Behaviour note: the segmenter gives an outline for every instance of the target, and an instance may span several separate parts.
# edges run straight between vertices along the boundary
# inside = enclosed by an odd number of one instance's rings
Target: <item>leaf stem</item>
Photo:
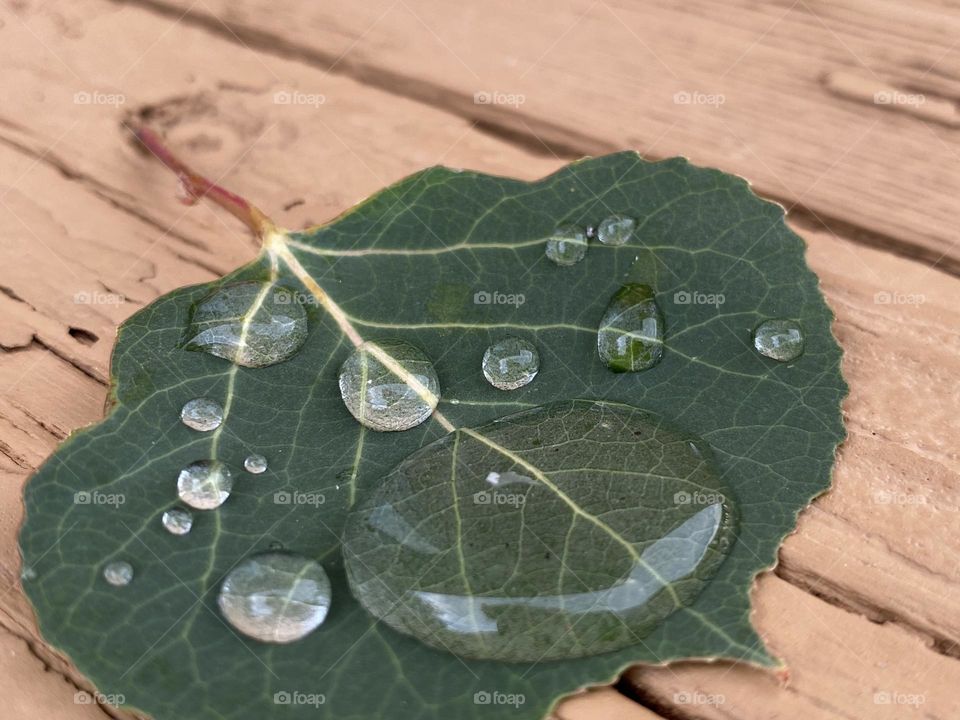
[[[148,127],[143,125],[131,128],[134,136],[145,149],[169,169],[176,174],[186,195],[188,204],[192,204],[205,197],[227,211],[244,223],[258,238],[263,239],[277,228],[268,216],[244,198],[226,189],[196,172],[178,158],[155,131]]]

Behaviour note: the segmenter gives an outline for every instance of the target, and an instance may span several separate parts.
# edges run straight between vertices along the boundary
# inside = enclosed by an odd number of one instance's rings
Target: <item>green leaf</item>
[[[776,665],[750,624],[748,594],[754,575],[773,564],[778,546],[810,499],[828,489],[835,448],[842,438],[840,350],[830,331],[831,315],[803,258],[804,243],[784,225],[782,208],[756,198],[743,180],[676,159],[649,164],[630,152],[575,163],[544,179],[530,183],[441,168],[427,169],[383,191],[329,225],[302,232],[266,232],[264,250],[255,261],[218,282],[174,291],[137,313],[121,327],[113,359],[114,405],[104,422],[71,436],[28,484],[21,548],[32,578],[24,582],[47,641],[65,651],[104,694],[123,694],[127,704],[162,719],[266,718],[371,719],[541,718],[564,693],[613,680],[629,663],[724,657],[765,666]],[[375,621],[348,592],[340,539],[348,511],[378,488],[391,469],[414,451],[458,428],[476,428],[513,412],[577,397],[632,405],[704,439],[712,449],[723,486],[731,489],[740,509],[739,531],[730,553],[692,605],[671,614],[635,645],[591,657],[538,663],[467,660],[435,649]],[[322,561],[334,588],[327,622],[305,639],[288,645],[261,644],[234,634],[219,616],[215,597],[224,574],[250,554],[279,546]],[[305,306],[310,332],[292,359],[259,369],[184,348],[194,308],[220,288],[242,282],[287,287]],[[429,421],[403,433],[364,430],[340,400],[337,371],[358,342],[399,338],[424,351],[436,366],[441,402]],[[653,285],[664,322],[662,360],[648,371],[613,373],[597,354],[597,330],[610,298],[629,281]],[[217,510],[196,513],[193,531],[179,538],[164,531],[159,516],[175,503],[178,471],[197,459],[217,459],[236,469],[233,495]],[[544,243],[560,224],[594,225],[614,213],[637,218],[636,231],[625,246],[591,244],[584,261],[562,268],[544,258]],[[530,340],[541,352],[540,375],[530,384],[508,393],[490,387],[479,367],[485,348],[509,334]],[[752,349],[751,330],[770,317],[796,319],[805,331],[805,353],[788,365],[761,356]],[[225,422],[211,433],[197,433],[178,421],[182,404],[200,396],[223,402]],[[100,575],[108,560],[128,560],[136,572],[130,585],[112,588]],[[253,451],[268,457],[269,470],[257,476],[241,473],[243,459]]]

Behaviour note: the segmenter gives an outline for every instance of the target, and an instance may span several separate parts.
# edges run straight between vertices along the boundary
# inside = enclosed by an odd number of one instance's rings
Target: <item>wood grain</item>
[[[791,11],[759,41],[761,62],[751,50],[722,80],[732,99],[719,108],[764,162],[732,143],[704,108],[654,102],[613,108],[610,119],[581,111],[578,130],[569,108],[570,78],[600,73],[595,95],[576,100],[582,110],[620,93],[654,97],[640,81],[670,88],[637,43],[620,40],[621,24],[591,16],[549,50],[541,39],[582,7],[565,2],[535,23],[516,25],[528,9],[469,11],[454,24],[443,7],[400,2],[381,24],[357,30],[351,23],[379,5],[338,3],[316,30],[317,9],[294,3],[263,14],[245,0],[223,15],[231,27],[246,27],[256,17],[269,35],[241,41],[190,16],[180,22],[155,9],[93,1],[80,5],[55,0],[42,6],[25,3],[0,11],[5,102],[0,109],[0,388],[0,581],[0,654],[10,717],[87,718],[99,708],[73,704],[75,671],[38,639],[29,607],[17,588],[20,491],[27,476],[68,433],[101,417],[115,326],[145,303],[178,286],[207,280],[251,258],[256,249],[236,223],[205,206],[178,205],[168,176],[128,145],[122,121],[146,115],[199,166],[292,227],[324,220],[391,181],[436,162],[532,179],[551,171],[579,147],[653,146],[656,130],[677,123],[652,154],[679,152],[775,186],[766,164],[789,181],[776,194],[842,220],[818,228],[807,210],[790,218],[809,243],[808,257],[835,312],[851,394],[844,407],[850,435],[839,456],[834,489],[803,514],[774,571],[753,592],[758,628],[792,669],[789,683],[745,667],[689,664],[631,672],[618,686],[578,695],[556,709],[560,720],[676,718],[819,718],[956,717],[958,708],[948,689],[956,685],[960,637],[960,506],[957,401],[960,374],[960,281],[924,260],[948,247],[957,177],[940,164],[951,126],[837,97],[861,90],[845,76],[832,77],[833,91],[809,84],[808,74],[844,57],[813,15]],[[433,32],[493,64],[521,63],[522,38],[544,58],[527,74],[544,95],[515,111],[495,105],[470,116],[446,96],[428,97],[366,77],[399,52],[407,60],[394,66],[427,88],[435,85],[437,49],[411,23],[424,13]],[[689,44],[669,54],[683,84],[706,91],[735,48],[747,50],[763,17],[773,22],[790,5],[752,5],[734,13],[707,2],[691,5],[651,4],[644,10],[643,42]],[[811,4],[836,33],[860,34],[856,48],[880,64],[893,87],[906,88],[919,60],[943,49],[951,60],[948,7],[918,6],[909,24],[895,5]],[[508,92],[495,74],[469,79],[445,61],[447,89],[470,99],[476,88]],[[356,65],[364,58],[364,71],[326,72],[305,49],[307,41]],[[878,122],[859,150],[837,151],[876,111]],[[74,103],[77,92],[123,93],[123,105]],[[276,104],[277,91],[325,95],[323,104]],[[957,90],[947,70],[926,75],[944,98]],[[317,32],[296,38],[281,24],[292,15]],[[923,693],[923,706],[872,702],[883,691],[896,700]],[[610,31],[610,43],[581,43],[584,27]],[[803,196],[828,158],[838,166]],[[815,133],[798,120],[820,114],[827,119]],[[785,85],[806,105],[783,105]],[[534,141],[523,123],[547,139],[552,151]],[[885,158],[867,158],[865,147],[884,148]],[[216,12],[217,2],[203,0],[196,12]],[[635,21],[636,8],[610,7]],[[765,63],[780,75],[760,78]],[[700,694],[725,701],[692,703]],[[678,12],[690,27],[677,31]],[[797,65],[807,51],[810,68]]]

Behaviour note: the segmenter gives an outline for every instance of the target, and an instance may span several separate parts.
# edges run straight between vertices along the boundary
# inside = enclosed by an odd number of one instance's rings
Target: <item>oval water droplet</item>
[[[600,323],[598,334],[598,351],[601,358],[613,372],[629,372],[645,370],[657,364],[663,355],[664,320],[656,302],[654,291],[647,284],[631,283],[622,287],[610,300]]]
[[[193,508],[205,510],[217,508],[225,502],[233,488],[233,474],[225,464],[216,460],[201,460],[190,464],[180,472],[178,479],[178,494],[182,501]]]
[[[372,495],[349,515],[344,538],[345,565],[352,592],[369,612],[395,629],[436,648],[472,658],[533,662],[604,653],[637,643],[677,609],[692,603],[716,572],[734,543],[736,507],[732,494],[722,482],[708,445],[696,437],[672,428],[660,418],[621,404],[573,399],[508,416],[477,429],[461,429],[413,453],[385,477]]]
[[[114,561],[107,564],[103,570],[103,578],[111,585],[119,587],[128,585],[133,580],[134,572],[132,565],[125,561]]]
[[[801,326],[795,321],[787,319],[768,319],[758,325],[753,334],[754,347],[760,354],[778,361],[785,362],[793,360],[800,356],[804,350],[805,341]]]
[[[247,472],[254,474],[260,474],[266,471],[268,466],[266,458],[262,455],[258,454],[251,454],[244,460],[244,467]]]
[[[189,339],[184,345],[186,349],[204,351],[246,367],[265,367],[288,359],[296,353],[307,339],[307,320],[306,313],[295,292],[288,288],[271,283],[244,282],[223,286],[206,297],[197,304],[192,315]]]
[[[495,387],[502,390],[514,390],[529,384],[536,376],[539,370],[539,354],[535,346],[522,338],[508,337],[494,344],[486,350],[482,360],[482,371],[488,382]]]
[[[631,238],[637,222],[632,217],[616,214],[604,219],[599,225],[597,231],[597,238],[602,243],[611,246],[620,246],[626,244]]]
[[[316,561],[290,553],[270,552],[251,557],[238,564],[225,578],[218,597],[218,604],[224,616],[233,628],[254,639],[272,643],[289,643],[303,638],[322,624],[326,617],[331,601],[331,585],[325,570]]]
[[[545,248],[545,253],[548,259],[561,266],[570,266],[579,262],[585,257],[588,246],[588,240],[584,230],[574,225],[564,225],[556,229],[553,234],[547,241]]]
[[[181,421],[188,427],[203,432],[212,431],[221,425],[224,411],[222,405],[216,401],[208,398],[196,398],[185,403],[181,411]]]
[[[23,582],[31,581],[37,578],[37,573],[33,568],[28,566],[24,566],[21,571],[20,577]]]
[[[173,508],[164,512],[162,516],[162,523],[165,529],[171,534],[180,536],[188,534],[192,528],[193,520],[192,514],[187,510],[180,508]]]
[[[362,424],[377,431],[402,431],[416,426],[428,419],[439,401],[440,391],[439,379],[431,362],[423,352],[402,340],[367,341],[351,353],[341,367],[339,378],[340,392],[347,409]]]

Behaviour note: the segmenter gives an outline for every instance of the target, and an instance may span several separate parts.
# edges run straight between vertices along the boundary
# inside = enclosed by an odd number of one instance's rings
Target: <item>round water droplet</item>
[[[796,321],[785,319],[769,319],[758,325],[753,334],[754,348],[762,355],[783,362],[794,360],[803,353],[805,342],[802,329]]]
[[[192,514],[187,510],[179,508],[173,508],[164,512],[162,516],[162,524],[167,531],[174,535],[185,535],[190,532],[193,522]]]
[[[539,370],[539,355],[536,347],[526,340],[515,337],[508,337],[489,347],[483,356],[482,369],[485,378],[495,387],[502,390],[513,390],[529,384],[536,376]]]
[[[663,347],[664,321],[655,299],[655,292],[646,284],[630,283],[622,287],[610,300],[600,323],[598,334],[598,351],[601,358],[613,372],[628,372],[644,370],[656,365],[662,357]]]
[[[186,349],[203,351],[247,367],[264,367],[286,360],[294,355],[307,339],[307,320],[306,313],[295,292],[285,287],[270,283],[244,282],[223,286],[199,302],[195,308],[191,319],[190,338],[185,344]]]
[[[181,412],[181,418],[183,423],[192,429],[205,432],[214,430],[221,425],[223,418],[223,408],[220,403],[208,398],[196,398],[185,403]]]
[[[377,431],[397,431],[406,430],[422,423],[430,416],[439,401],[440,391],[439,380],[432,364],[425,354],[415,347],[401,340],[386,340],[365,343],[351,353],[341,367],[339,378],[340,392],[347,409],[362,424]]]
[[[545,252],[548,259],[561,266],[570,266],[579,262],[585,257],[588,246],[588,242],[585,231],[575,225],[565,225],[556,229],[546,243]]]
[[[216,508],[223,504],[229,496],[233,486],[233,475],[229,468],[221,462],[216,460],[201,460],[192,463],[181,471],[178,478],[178,493],[181,500],[191,507],[204,510]]]
[[[710,449],[701,439],[670,427],[662,419],[626,405],[573,399],[512,415],[475,429],[461,429],[411,454],[379,483],[375,492],[348,516],[343,548],[348,580],[354,595],[373,616],[435,648],[472,658],[533,662],[604,653],[637,643],[677,609],[691,604],[714,575],[735,542],[736,506],[733,496],[721,480]]]
[[[37,578],[37,574],[35,570],[28,566],[24,566],[21,571],[20,577],[22,582],[31,581]]]
[[[244,468],[249,472],[253,474],[260,474],[266,471],[268,466],[266,458],[262,455],[258,454],[252,454],[244,460]]]
[[[260,641],[274,643],[289,643],[303,638],[323,623],[331,603],[331,585],[325,570],[316,561],[290,553],[270,552],[251,557],[238,564],[225,578],[218,597],[219,607],[230,625],[243,634]]]
[[[132,581],[134,574],[134,570],[130,563],[123,561],[114,561],[107,564],[103,570],[103,577],[109,584],[119,587],[128,585]]]
[[[630,239],[636,226],[636,222],[633,218],[622,215],[613,215],[603,220],[600,224],[597,231],[597,238],[602,243],[611,246],[618,246],[626,244]]]

